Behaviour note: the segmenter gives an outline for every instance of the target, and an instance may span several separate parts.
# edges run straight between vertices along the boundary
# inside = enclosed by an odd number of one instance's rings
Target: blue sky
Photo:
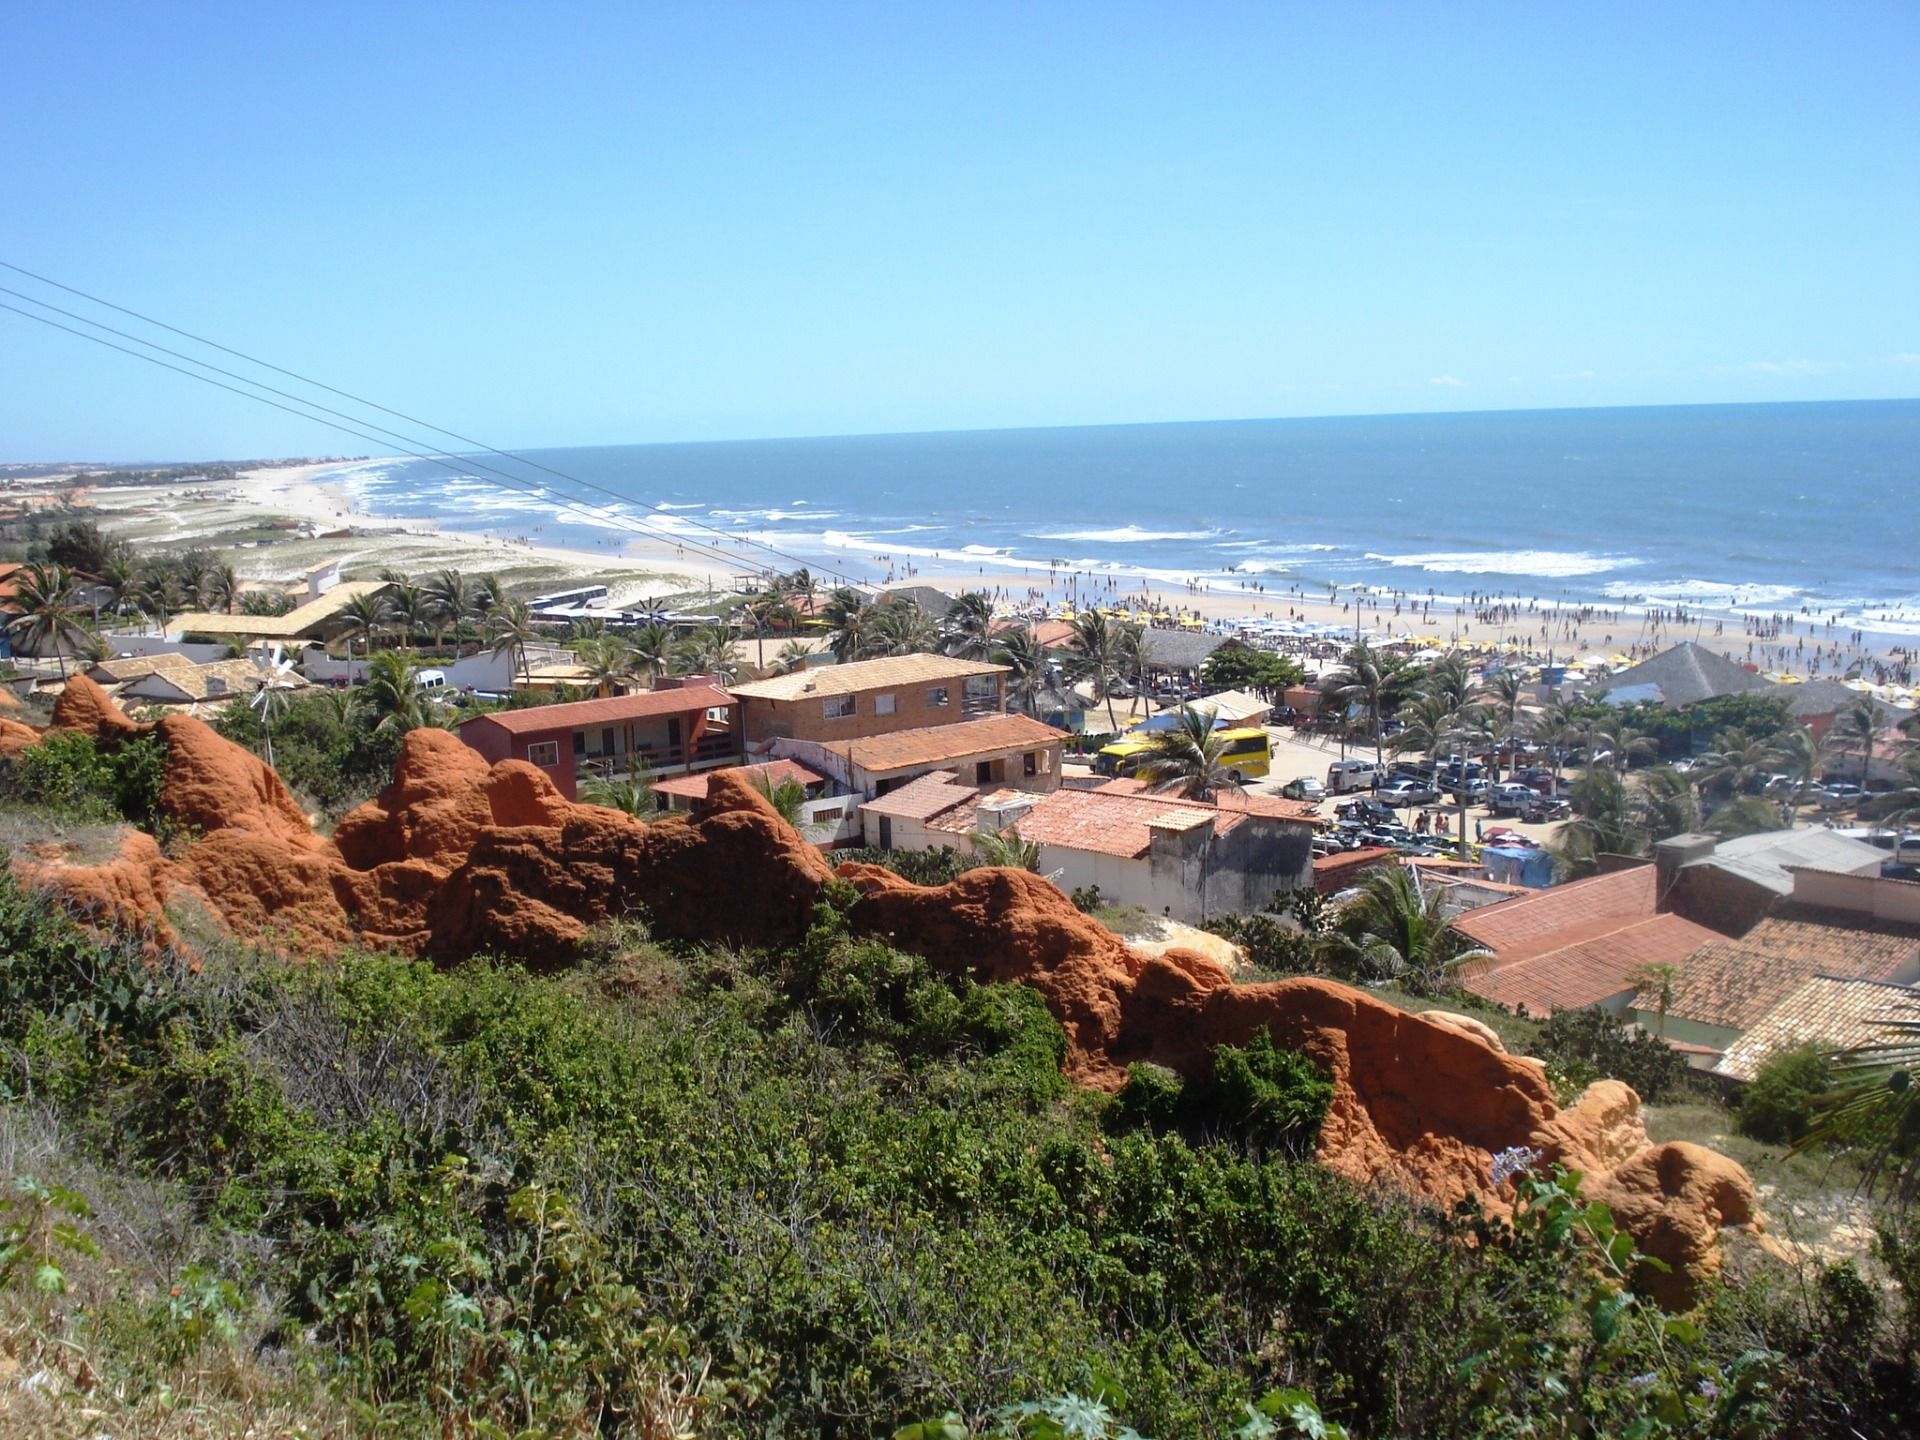
[[[1585,5],[687,5],[15,5],[0,22],[1,256],[498,444],[528,445],[1418,410],[1910,396],[1920,393],[1920,16],[1913,4]],[[0,458],[229,456],[370,449],[0,312]]]

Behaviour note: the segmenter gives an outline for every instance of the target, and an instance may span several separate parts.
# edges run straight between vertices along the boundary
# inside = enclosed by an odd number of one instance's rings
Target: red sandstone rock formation
[[[38,742],[42,732],[20,721],[0,716],[0,758],[9,757]]]
[[[76,679],[63,697],[54,722],[113,742],[157,728],[167,745],[166,813],[200,835],[170,860],[144,835],[130,835],[106,864],[47,854],[16,856],[15,867],[95,916],[166,935],[168,900],[195,895],[238,933],[298,950],[334,949],[358,940],[453,960],[486,950],[550,968],[568,963],[593,924],[634,914],[662,935],[747,945],[785,944],[803,936],[833,872],[758,792],[737,775],[717,774],[694,814],[645,825],[618,811],[566,801],[539,770],[511,760],[491,767],[446,731],[409,734],[390,786],[344,819],[330,842],[315,836],[277,774],[196,720],[172,717],[151,728],[133,724],[91,682]],[[1497,1214],[1510,1208],[1512,1191],[1491,1182],[1492,1155],[1522,1144],[1579,1169],[1646,1247],[1675,1268],[1655,1283],[1665,1301],[1682,1304],[1716,1267],[1719,1227],[1756,1223],[1751,1183],[1739,1166],[1697,1146],[1648,1146],[1632,1090],[1607,1081],[1565,1111],[1555,1105],[1539,1062],[1505,1054],[1466,1018],[1410,1015],[1350,987],[1308,979],[1240,986],[1211,958],[1176,948],[1156,957],[1137,954],[1040,876],[1006,869],[973,870],[943,888],[919,888],[876,866],[841,867],[859,893],[851,923],[952,973],[1035,986],[1067,1032],[1072,1078],[1113,1089],[1136,1060],[1202,1074],[1220,1043],[1244,1043],[1261,1029],[1322,1063],[1336,1087],[1319,1145],[1322,1162],[1355,1182],[1393,1184],[1447,1207],[1470,1196]]]

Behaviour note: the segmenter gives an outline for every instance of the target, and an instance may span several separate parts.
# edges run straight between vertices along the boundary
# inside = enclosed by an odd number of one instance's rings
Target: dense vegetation
[[[1632,1250],[1565,1180],[1534,1176],[1516,1227],[1430,1213],[1338,1182],[1307,1159],[1327,1088],[1310,1063],[1265,1041],[1219,1055],[1213,1080],[1193,1085],[1143,1070],[1117,1101],[1067,1093],[1058,1071],[1063,1036],[1030,990],[946,979],[878,943],[850,938],[831,903],[804,944],[774,955],[667,949],[630,930],[605,934],[594,963],[561,980],[480,963],[451,974],[374,954],[292,965],[234,949],[191,967],[97,940],[0,880],[0,1109],[10,1133],[39,1135],[34,1171],[19,1170],[0,1265],[10,1342],[56,1333],[96,1394],[147,1415],[181,1403],[183,1366],[208,1407],[237,1391],[336,1415],[339,1433],[880,1435],[925,1420],[924,1435],[1118,1433],[1119,1419],[1158,1436],[1313,1433],[1324,1416],[1357,1435],[1628,1434],[1902,1433],[1909,1427],[1913,1314],[1842,1266],[1726,1290],[1684,1326],[1630,1301],[1619,1284]],[[119,1266],[111,1286],[82,1284],[100,1248]],[[1912,1253],[1888,1236],[1888,1263],[1913,1275]]]

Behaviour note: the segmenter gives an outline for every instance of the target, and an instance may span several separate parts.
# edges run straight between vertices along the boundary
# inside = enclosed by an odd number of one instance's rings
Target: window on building
[[[1035,777],[1039,772],[1039,763],[1042,752],[1026,752],[1023,757],[1023,774],[1027,777]]]
[[[850,718],[856,714],[856,698],[852,695],[831,696],[823,699],[823,714],[826,719]]]
[[[937,686],[928,688],[927,695],[927,708],[942,708],[950,705],[950,692],[948,686]]]
[[[875,714],[880,716],[891,715],[895,713],[896,705],[896,696],[890,693],[875,696]]]
[[[1039,774],[1051,774],[1051,750],[1043,750],[1037,753]]]
[[[964,682],[963,709],[970,713],[980,713],[998,709],[1000,692],[998,675],[968,677]]]
[[[558,741],[553,741],[531,742],[527,748],[526,757],[528,762],[536,766],[549,767],[558,766],[560,758]]]
[[[572,736],[572,754],[577,757],[584,756],[586,752],[586,739],[585,732],[576,730]],[[552,742],[557,746],[558,742]]]

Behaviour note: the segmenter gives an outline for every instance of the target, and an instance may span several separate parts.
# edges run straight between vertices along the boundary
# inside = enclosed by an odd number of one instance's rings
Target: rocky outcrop
[[[29,725],[17,720],[0,715],[0,760],[16,754],[39,741],[42,733]]]
[[[150,728],[129,722],[90,681],[70,684],[54,722],[112,743],[156,728],[168,747],[163,806],[190,838],[169,858],[145,835],[131,835],[103,862],[45,854],[15,857],[16,869],[72,900],[84,914],[166,935],[168,902],[195,896],[237,933],[296,951],[326,951],[360,941],[453,961],[485,950],[544,968],[568,965],[593,925],[639,916],[659,935],[751,947],[791,943],[805,934],[835,872],[739,775],[717,774],[693,814],[644,824],[619,811],[566,801],[539,770],[513,760],[490,766],[446,731],[420,730],[407,736],[391,785],[342,821],[330,841],[314,834],[278,775],[195,719],[169,718]],[[1650,1252],[1674,1268],[1658,1282],[1664,1300],[1681,1304],[1718,1264],[1716,1240],[1722,1224],[1756,1225],[1751,1182],[1736,1164],[1693,1146],[1649,1147],[1632,1090],[1607,1081],[1564,1110],[1556,1106],[1539,1062],[1506,1054],[1493,1034],[1467,1016],[1409,1014],[1356,989],[1310,978],[1240,986],[1217,960],[1185,949],[1139,954],[1038,875],[1008,869],[977,869],[940,888],[917,887],[876,866],[844,865],[838,873],[856,892],[849,923],[953,973],[1035,987],[1066,1031],[1071,1078],[1115,1089],[1136,1060],[1203,1075],[1218,1044],[1243,1044],[1260,1031],[1319,1060],[1335,1085],[1318,1152],[1324,1164],[1356,1182],[1394,1185],[1447,1208],[1470,1197],[1495,1214],[1510,1211],[1513,1189],[1492,1179],[1493,1156],[1519,1146],[1580,1169]]]

